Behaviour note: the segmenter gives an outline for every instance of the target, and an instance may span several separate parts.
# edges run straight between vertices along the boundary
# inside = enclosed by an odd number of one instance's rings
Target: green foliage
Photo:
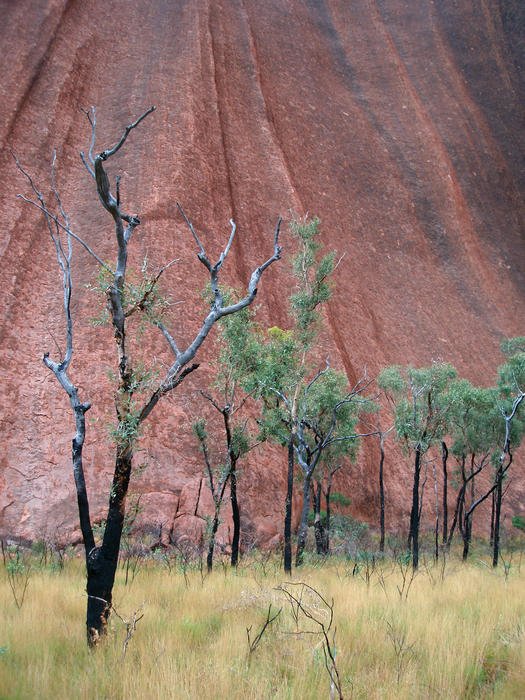
[[[140,436],[140,431],[141,425],[139,421],[140,413],[140,408],[137,402],[128,396],[125,401],[125,409],[122,413],[122,418],[114,425],[110,426],[109,431],[109,437],[116,446],[123,449],[134,444]]]
[[[525,352],[525,337],[517,337],[513,338],[505,338],[501,341],[500,348],[502,352],[508,356],[512,356],[519,352]]]
[[[350,505],[351,501],[350,499],[346,497],[343,493],[336,491],[331,493],[330,500],[332,504],[343,506],[345,507]]]
[[[299,240],[299,252],[292,260],[292,270],[298,281],[298,290],[291,295],[290,301],[296,324],[296,334],[298,342],[306,348],[310,345],[316,334],[320,316],[317,310],[318,306],[329,299],[333,290],[333,285],[329,278],[334,269],[335,261],[335,252],[330,253],[318,259],[318,253],[321,246],[318,239],[321,234],[319,218],[315,217],[309,220],[306,218],[301,221],[295,220],[290,223],[291,234]]]
[[[334,421],[335,427],[332,434],[332,438],[341,438],[355,434],[362,403],[358,399],[346,400],[348,393],[347,379],[345,374],[328,368],[308,389],[303,390],[299,403],[298,419],[309,428],[305,434],[312,449],[320,435],[326,436],[330,430]],[[345,440],[341,439],[328,447],[323,451],[322,460],[327,463],[344,456],[354,458],[359,444],[357,439],[351,440]]]
[[[502,344],[508,357],[507,361],[498,368],[498,387],[501,397],[507,404],[513,400],[516,396],[525,390],[525,351],[523,348],[523,338],[519,337],[504,341]]]
[[[315,512],[312,508],[309,512],[308,517],[308,525],[310,526],[314,526]],[[320,520],[323,527],[326,526],[326,511],[324,510],[320,510]]]
[[[514,527],[524,532],[525,532],[525,519],[523,516],[519,515],[514,515],[512,518],[512,523],[513,527]]]
[[[30,578],[33,568],[28,560],[26,551],[18,545],[7,545],[5,548],[2,541],[2,550],[4,565],[6,572],[7,578],[16,607],[20,610],[24,602]]]
[[[369,531],[369,527],[367,523],[355,519],[349,515],[337,513],[331,516],[330,530],[331,530],[332,537],[341,539],[346,541],[359,542],[365,539]]]
[[[501,436],[504,429],[504,422],[501,415],[496,406],[496,393],[494,388],[483,388],[475,387],[467,379],[457,379],[452,381],[444,396],[445,400],[448,404],[448,431],[451,442],[450,451],[457,457],[472,454],[485,454],[501,444]]]
[[[139,273],[130,268],[127,272],[126,282],[120,293],[123,311],[127,317],[136,311],[141,311],[141,323],[147,322],[154,325],[160,321],[164,321],[171,305],[170,298],[160,292],[158,284],[158,273],[154,274],[150,267],[146,257]],[[108,290],[114,283],[114,275],[110,262],[106,262],[106,267],[100,267],[96,273],[94,283],[85,285],[87,289],[105,297],[107,296]],[[91,320],[93,326],[104,325],[110,322],[110,315],[105,302],[100,313]],[[140,333],[143,328],[138,328]]]
[[[395,400],[395,426],[397,438],[408,452],[417,448],[424,452],[428,450],[431,444],[441,439],[446,432],[449,406],[449,402],[444,398],[448,385],[458,376],[455,368],[447,363],[434,363],[430,366],[422,368],[392,366],[383,370],[378,377],[378,386]]]
[[[194,434],[197,438],[199,442],[201,449],[203,449],[203,445],[205,445],[208,437],[206,429],[207,424],[205,418],[200,418],[193,423],[192,430]]]
[[[237,425],[233,427],[232,436],[232,441],[231,448],[233,453],[239,458],[245,455],[250,450],[251,444],[250,438],[247,433],[244,425]]]
[[[525,392],[525,359],[524,340],[522,336],[502,341],[502,348],[508,356],[507,361],[498,368],[497,403],[499,413],[503,416],[503,412],[509,417],[516,405],[517,410],[509,425],[510,431],[510,444],[515,448],[520,444],[525,432],[525,399],[520,401]]]

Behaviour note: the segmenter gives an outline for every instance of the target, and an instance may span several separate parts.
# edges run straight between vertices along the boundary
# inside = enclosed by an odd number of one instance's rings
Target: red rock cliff
[[[77,525],[70,462],[72,422],[65,396],[40,358],[62,338],[61,292],[55,256],[39,214],[14,196],[25,188],[8,152],[10,146],[44,187],[54,147],[58,153],[58,185],[74,229],[105,259],[112,255],[112,227],[77,156],[89,141],[82,107],[97,105],[99,148],[114,143],[124,126],[153,103],[159,110],[135,132],[109,168],[121,167],[123,198],[143,221],[132,248],[135,266],[146,256],[155,264],[181,259],[165,276],[176,300],[183,299],[172,326],[182,344],[197,329],[201,312],[198,291],[205,282],[175,203],[181,200],[208,248],[217,255],[228,234],[230,216],[238,223],[238,234],[225,275],[230,283],[246,283],[250,270],[271,252],[271,234],[278,215],[312,213],[322,218],[326,246],[347,254],[337,272],[337,291],[326,312],[326,340],[334,365],[343,366],[352,382],[366,364],[371,375],[387,363],[429,363],[434,357],[448,360],[473,382],[493,381],[501,336],[522,334],[525,305],[523,242],[524,199],[523,74],[525,12],[521,0],[353,0],[176,0],[136,1],[22,0],[0,3],[1,76],[0,307],[1,368],[0,533],[35,538],[72,530]],[[145,521],[191,529],[207,505],[198,501],[202,466],[189,429],[197,406],[195,387],[206,385],[206,352],[201,370],[158,410],[143,444],[148,468],[132,488],[142,493]],[[110,333],[83,323],[93,312],[94,297],[83,289],[95,273],[92,259],[80,249],[75,251],[76,348],[72,377],[93,405],[86,449],[86,474],[95,516],[102,517],[113,460],[105,436],[112,388],[105,372],[115,359]],[[280,529],[284,492],[284,460],[276,449],[270,456],[251,456],[240,479],[245,523],[260,541],[271,539]],[[352,492],[354,515],[375,519],[375,458],[369,449],[339,485]],[[285,262],[264,276],[258,300],[270,325],[287,326],[285,300],[292,283]],[[397,459],[386,475],[391,523],[406,517],[407,466]],[[513,508],[525,487],[516,463]],[[165,357],[161,339],[147,339],[156,357]],[[292,253],[289,237],[282,244]]]

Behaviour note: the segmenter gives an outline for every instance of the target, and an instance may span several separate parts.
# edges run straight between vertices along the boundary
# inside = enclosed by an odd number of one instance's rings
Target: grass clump
[[[112,613],[108,639],[96,653],[87,651],[84,623],[86,605],[82,561],[69,558],[59,572],[35,566],[22,608],[16,607],[5,568],[0,570],[0,698],[152,698],[265,698],[313,700],[330,696],[330,686],[320,638],[303,627],[279,587],[287,582],[278,566],[266,562],[264,567],[247,557],[236,572],[225,568],[205,577],[198,568],[168,570],[156,560],[144,563],[132,583],[124,586],[125,569],[119,570],[114,603],[121,619]],[[462,565],[451,556],[444,576],[438,566],[422,567],[406,596],[399,595],[403,575],[394,560],[380,559],[366,577],[345,559],[327,559],[323,566],[305,566],[295,572],[294,582],[303,581],[333,604],[334,623],[330,635],[337,630],[333,648],[345,698],[516,698],[525,696],[525,576],[517,566],[509,574],[476,564]],[[273,612],[282,607],[282,613],[269,625],[254,652],[250,653],[246,629],[260,630],[271,606]],[[139,608],[142,614],[124,652],[128,623]]]

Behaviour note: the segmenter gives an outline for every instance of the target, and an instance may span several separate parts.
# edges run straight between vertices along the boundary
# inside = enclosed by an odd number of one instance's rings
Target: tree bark
[[[284,571],[288,574],[292,574],[292,556],[291,533],[292,511],[293,488],[294,468],[294,456],[293,435],[291,433],[288,444],[288,461],[287,484],[287,490],[285,504],[284,535]]]
[[[443,545],[447,542],[448,528],[448,471],[447,467],[448,453],[448,448],[445,442],[443,440],[441,444],[442,450],[443,485],[443,518],[442,541]]]
[[[491,501],[491,510],[490,533],[490,548],[493,549],[494,541],[495,514],[496,498],[495,493],[493,491]]]
[[[325,494],[326,510],[325,534],[324,541],[324,553],[328,555],[330,551],[330,536],[331,514],[331,492],[333,472],[331,471],[329,475],[329,479],[327,487]]]
[[[117,450],[114,476],[111,490],[107,520],[103,538],[102,545],[91,550],[87,559],[87,593],[88,597],[86,623],[88,644],[94,647],[107,631],[107,620],[110,613],[112,602],[112,592],[117,566],[124,520],[126,500],[132,464],[132,451],[126,449],[123,454]]]
[[[240,532],[240,511],[237,496],[237,476],[236,467],[232,463],[232,468],[230,474],[230,497],[232,509],[233,530],[231,558],[231,565],[236,568],[239,558]]]
[[[320,513],[321,509],[321,500],[322,490],[321,483],[317,482],[314,488],[314,528],[317,554],[321,555],[326,554],[325,543],[325,529],[321,521],[321,517]]]
[[[213,565],[213,559],[215,540],[219,522],[219,510],[216,505],[210,536],[208,547],[207,560],[207,572],[211,573]]]
[[[237,495],[237,477],[236,466],[239,455],[234,451],[233,446],[231,423],[231,414],[229,407],[225,407],[222,411],[224,420],[227,443],[229,466],[230,492],[230,498],[232,510],[233,531],[231,557],[231,566],[237,566],[239,557],[240,531],[240,513]]]
[[[419,525],[420,519],[419,496],[419,489],[422,451],[419,443],[416,448],[414,467],[414,474],[412,498],[412,505],[410,521],[410,528],[408,541],[408,545],[412,555],[412,565],[415,572],[418,568],[419,552]]]
[[[296,553],[296,567],[302,565],[304,551],[308,532],[308,519],[311,503],[311,487],[312,471],[307,471],[305,474],[303,486],[303,502],[300,520]]]
[[[500,525],[501,511],[503,487],[503,473],[502,464],[500,464],[496,473],[496,486],[494,494],[495,501],[494,518],[493,556],[492,567],[498,567],[500,542]]]
[[[385,545],[385,506],[384,483],[384,457],[383,436],[381,433],[380,448],[379,480],[380,510],[380,542],[379,551],[383,554]]]

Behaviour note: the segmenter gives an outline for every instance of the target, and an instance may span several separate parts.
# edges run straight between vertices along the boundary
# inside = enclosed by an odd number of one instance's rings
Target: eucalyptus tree
[[[297,460],[302,470],[303,482],[303,501],[298,534],[296,556],[296,565],[301,564],[308,530],[308,516],[310,508],[310,492],[315,474],[322,471],[323,467],[328,468],[330,482],[334,472],[331,465],[347,458],[353,461],[356,455],[359,438],[372,433],[359,433],[356,428],[363,406],[368,406],[368,402],[362,395],[371,382],[364,375],[349,392],[345,374],[337,372],[328,367],[321,371],[308,383],[299,397],[296,419],[297,423],[296,441],[294,445]],[[317,508],[317,521],[316,534],[318,540],[321,535],[319,513]]]
[[[245,387],[249,390],[254,387],[259,387],[259,396],[263,405],[261,421],[261,434],[263,438],[271,437],[287,447],[288,462],[284,525],[284,568],[287,573],[291,573],[292,559],[291,532],[294,473],[298,427],[297,415],[299,398],[312,374],[312,366],[315,362],[316,344],[320,319],[320,306],[330,298],[332,291],[330,276],[337,264],[333,252],[320,256],[320,223],[317,218],[309,219],[305,217],[302,221],[292,221],[290,225],[291,232],[297,243],[298,251],[292,260],[292,268],[297,287],[290,297],[292,326],[288,331],[273,327],[264,334],[259,332],[254,335],[257,350],[253,349],[257,361],[253,363]]]
[[[412,499],[408,540],[408,547],[411,552],[413,569],[417,571],[419,560],[419,536],[422,498],[421,489],[421,472],[425,456],[431,447],[440,441],[446,431],[447,423],[448,404],[443,400],[443,395],[449,384],[457,375],[455,368],[446,363],[434,363],[430,366],[422,368],[391,366],[382,371],[378,379],[378,386],[385,391],[394,404],[394,423],[397,438],[403,449],[413,460]]]
[[[384,483],[385,441],[387,437],[394,429],[394,424],[385,430],[382,425],[381,416],[381,394],[379,393],[369,402],[368,413],[375,413],[375,420],[372,424],[369,417],[364,421],[375,433],[379,440],[380,455],[378,473],[379,507],[380,541],[379,551],[384,553],[385,539],[385,496]]]
[[[226,485],[229,484],[233,527],[231,551],[231,566],[237,566],[239,557],[241,529],[241,514],[238,496],[238,463],[248,452],[259,444],[253,435],[254,431],[250,429],[250,417],[244,409],[255,390],[247,394],[242,388],[242,383],[253,370],[253,366],[256,356],[253,340],[254,323],[252,309],[247,307],[236,314],[225,317],[218,324],[218,336],[215,343],[213,368],[215,376],[209,391],[200,391],[202,395],[222,418],[225,445],[224,458],[218,457],[215,467],[217,474],[214,486],[214,468],[210,452],[205,420],[201,419],[194,424],[194,430],[203,451],[209,483],[215,506],[215,511],[210,536],[207,561],[208,571],[212,569],[214,543],[219,521],[219,516]],[[228,293],[229,300],[239,295],[233,290]]]
[[[95,154],[96,120],[94,108],[85,112],[91,126],[91,138],[87,156],[81,155],[83,163],[95,183],[100,202],[111,218],[115,237],[115,261],[113,265],[105,264],[84,240],[72,230],[57,189],[54,177],[54,158],[51,174],[55,205],[48,204],[31,177],[16,160],[17,166],[26,177],[32,190],[34,199],[24,198],[43,212],[49,233],[55,248],[62,275],[63,297],[66,331],[66,352],[57,362],[46,353],[43,359],[67,394],[75,417],[76,430],[72,446],[73,468],[87,572],[87,641],[93,647],[106,632],[112,604],[112,596],[135,448],[141,427],[161,399],[176,388],[199,364],[192,362],[213,326],[219,319],[240,311],[253,303],[262,273],[281,256],[278,242],[280,219],[275,230],[273,253],[265,262],[253,271],[246,295],[236,303],[226,304],[219,283],[219,274],[231,248],[236,228],[232,220],[229,239],[217,262],[212,264],[191,223],[179,206],[181,212],[198,248],[198,258],[207,271],[212,292],[212,302],[199,330],[189,344],[181,349],[165,325],[165,318],[158,312],[163,303],[156,287],[163,270],[134,287],[127,278],[128,249],[140,220],[124,211],[121,202],[120,175],[113,190],[106,167],[108,162],[125,143],[129,135],[156,107],[151,107],[134,122],[127,126],[116,144]],[[115,465],[103,538],[100,545],[96,546],[90,515],[82,455],[86,431],[85,414],[90,408],[90,402],[81,400],[78,389],[69,376],[74,349],[80,350],[74,343],[72,307],[73,279],[72,271],[73,241],[81,243],[102,267],[106,276],[105,291],[107,306],[117,348],[115,400],[116,426],[113,432],[115,451]],[[131,337],[134,332],[130,322],[140,314],[160,330],[173,354],[173,362],[163,378],[155,383],[143,380],[144,372],[133,363]]]
[[[495,484],[492,522],[493,526],[493,566],[497,567],[499,558],[501,508],[503,496],[503,482],[513,460],[513,449],[519,445],[523,437],[525,430],[524,400],[525,396],[525,337],[517,337],[510,339],[505,339],[501,345],[502,351],[509,356],[507,361],[498,368],[497,407],[503,421],[504,427],[501,443],[501,450],[497,459],[494,484]]]
[[[502,422],[497,410],[495,389],[474,387],[467,379],[457,379],[452,381],[443,398],[448,406],[448,424],[447,435],[443,442],[447,451],[453,455],[456,462],[459,485],[453,519],[445,542],[449,548],[457,524],[463,539],[463,559],[467,559],[472,535],[472,523],[474,512],[494,491],[496,485],[492,484],[487,488],[475,488],[478,481],[477,476],[490,464],[501,435]],[[448,447],[445,440],[449,442]]]

